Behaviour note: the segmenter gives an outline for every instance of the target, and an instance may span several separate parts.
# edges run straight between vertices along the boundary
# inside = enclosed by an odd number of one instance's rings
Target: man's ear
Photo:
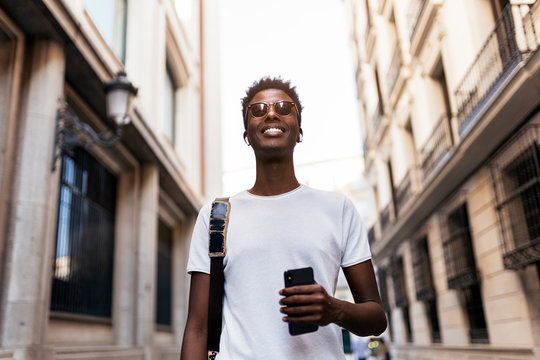
[[[247,136],[247,131],[244,131],[243,136],[244,142],[249,146],[251,145]]]
[[[297,139],[297,142],[300,143],[303,141],[303,130],[300,126],[299,131],[299,135]]]

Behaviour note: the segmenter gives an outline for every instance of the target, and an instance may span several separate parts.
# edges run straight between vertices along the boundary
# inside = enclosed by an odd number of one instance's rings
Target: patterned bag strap
[[[209,226],[209,256],[211,261],[210,274],[210,284],[208,308],[208,325],[207,338],[208,360],[214,360],[219,352],[220,340],[222,325],[222,313],[224,290],[224,283],[223,260],[226,253],[226,238],[230,209],[230,205],[229,198],[216,198],[212,205]]]

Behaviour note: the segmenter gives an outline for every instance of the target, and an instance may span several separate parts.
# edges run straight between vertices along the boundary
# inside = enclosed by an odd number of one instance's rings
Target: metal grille
[[[505,267],[511,269],[518,269],[534,263],[540,263],[540,125],[534,124],[526,127],[521,131],[502,148],[491,165],[497,201],[497,208],[499,215],[503,237],[503,256]]]
[[[172,230],[159,220],[158,235],[157,270],[156,312],[156,322],[158,325],[171,326],[172,298],[172,254],[173,234]]]
[[[427,241],[427,237],[424,236],[414,243],[412,251],[413,267],[417,300],[423,301],[435,298],[435,293],[433,283],[432,274]]]
[[[429,177],[442,161],[451,146],[450,134],[448,125],[449,121],[449,116],[446,114],[442,114],[437,121],[430,135],[420,151],[420,158],[424,181]]]
[[[402,257],[397,258],[392,260],[392,278],[394,287],[395,303],[396,307],[405,307],[409,304],[406,289],[404,270],[404,266]]]
[[[529,12],[518,22],[519,28],[516,29],[511,5],[507,5],[497,21],[494,29],[488,37],[473,63],[456,89],[455,94],[457,100],[459,133],[462,137],[468,130],[472,124],[472,120],[477,111],[486,100],[488,96],[507,75],[526,55],[537,48],[538,41],[534,26],[534,13]],[[530,41],[531,37],[537,41]],[[521,41],[522,37],[527,41]],[[516,10],[516,14],[521,12]]]
[[[51,299],[51,311],[74,313],[109,318],[111,314],[112,286],[114,249],[114,239],[116,196],[116,178],[82,148],[76,148],[71,155],[63,155],[57,222],[57,230]]]
[[[469,286],[478,282],[478,278],[470,234],[467,207],[465,202],[456,209],[447,215],[446,222],[447,235],[443,242],[445,261],[449,288],[454,289],[463,288]]]

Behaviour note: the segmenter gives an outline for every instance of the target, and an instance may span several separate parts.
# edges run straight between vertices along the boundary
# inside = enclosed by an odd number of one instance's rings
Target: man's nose
[[[277,113],[275,111],[275,106],[274,104],[270,104],[268,108],[267,118],[272,119],[277,117]]]

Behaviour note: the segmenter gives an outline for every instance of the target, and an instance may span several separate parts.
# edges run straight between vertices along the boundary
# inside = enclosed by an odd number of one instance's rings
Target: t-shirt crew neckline
[[[275,195],[263,196],[265,195],[259,195],[253,194],[246,190],[243,192],[248,196],[253,198],[262,199],[266,199],[270,200],[273,199],[277,199],[289,196],[299,191],[305,187],[302,183],[299,186],[287,192],[281,194]]]

